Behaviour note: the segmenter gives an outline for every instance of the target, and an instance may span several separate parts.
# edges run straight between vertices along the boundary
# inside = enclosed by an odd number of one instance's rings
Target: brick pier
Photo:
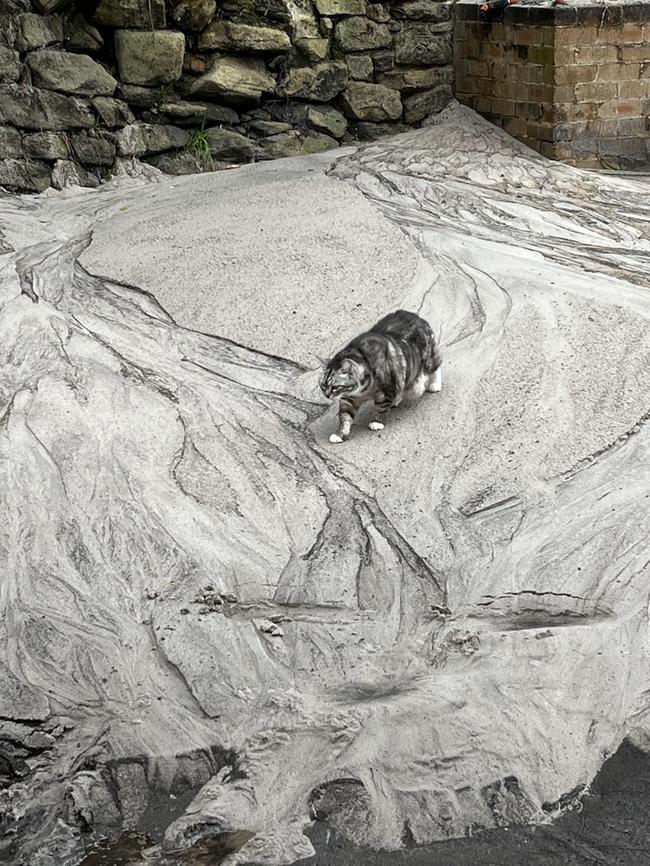
[[[549,157],[585,167],[638,168],[650,165],[650,3],[614,6],[546,7],[514,5],[486,20],[479,13],[478,4],[460,3],[456,6],[454,42],[455,96],[520,140]]]

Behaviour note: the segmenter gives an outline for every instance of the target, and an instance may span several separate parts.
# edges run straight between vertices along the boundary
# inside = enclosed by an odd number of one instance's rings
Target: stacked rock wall
[[[356,139],[367,140],[406,129],[446,106],[452,95],[451,3],[434,0],[211,0],[103,0],[77,3],[64,0],[0,0],[0,186],[11,191],[39,191],[72,183],[91,186],[127,167],[134,157],[172,173],[190,173],[243,162],[316,152]]]

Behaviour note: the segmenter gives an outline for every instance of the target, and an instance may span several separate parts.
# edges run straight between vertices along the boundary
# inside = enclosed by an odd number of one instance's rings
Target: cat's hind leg
[[[429,385],[430,376],[426,372],[421,372],[408,390],[407,396],[413,399],[420,399]]]
[[[429,375],[428,379],[428,383],[425,389],[429,392],[440,392],[442,388],[442,383],[441,366],[439,366],[433,373]]]

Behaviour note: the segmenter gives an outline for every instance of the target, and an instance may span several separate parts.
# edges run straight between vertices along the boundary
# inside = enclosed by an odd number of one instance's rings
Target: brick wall
[[[512,6],[486,20],[480,13],[477,4],[461,3],[457,4],[454,37],[455,91],[457,98],[546,156],[585,167],[633,168],[650,165],[650,4],[633,4],[617,6],[545,7]]]

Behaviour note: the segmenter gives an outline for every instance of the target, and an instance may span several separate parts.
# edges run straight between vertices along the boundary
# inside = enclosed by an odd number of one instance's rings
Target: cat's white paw
[[[436,382],[438,383],[433,383],[428,386],[427,389],[428,392],[435,393],[440,392],[442,389],[442,383],[440,382]]]
[[[341,443],[345,440],[339,435],[335,433],[334,433],[330,435],[329,439],[330,443],[335,444]]]
[[[373,431],[378,431],[383,430],[385,425],[382,422],[378,421],[371,421],[368,425],[369,429]]]

